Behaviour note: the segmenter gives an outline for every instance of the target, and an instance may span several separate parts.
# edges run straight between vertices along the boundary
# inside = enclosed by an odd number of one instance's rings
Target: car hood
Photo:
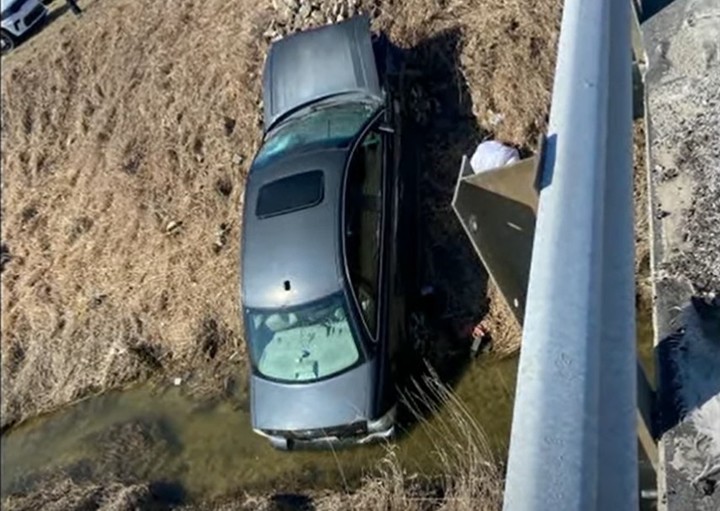
[[[304,106],[323,98],[346,93],[360,93],[370,97],[381,98],[382,93],[380,88],[376,64],[371,42],[368,16],[357,16],[345,22],[294,34],[272,44],[264,68],[263,83],[264,123],[266,133],[282,117]]]
[[[287,384],[270,381],[255,375],[251,376],[251,398],[252,420],[254,429],[289,431],[328,428],[352,423],[370,418],[372,387],[374,383],[375,372],[374,362],[370,361],[356,368],[332,378],[307,384]]]

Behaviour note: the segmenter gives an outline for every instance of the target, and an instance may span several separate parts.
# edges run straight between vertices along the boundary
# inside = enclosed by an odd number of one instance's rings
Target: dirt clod
[[[231,180],[227,177],[221,177],[216,180],[215,184],[215,188],[219,194],[225,197],[229,197],[233,189],[233,185]]]

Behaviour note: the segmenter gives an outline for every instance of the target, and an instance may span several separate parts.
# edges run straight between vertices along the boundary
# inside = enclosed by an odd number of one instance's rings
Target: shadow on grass
[[[273,511],[313,511],[315,508],[312,498],[299,494],[278,493],[273,495],[270,499]]]
[[[471,328],[487,314],[486,298],[488,275],[474,251],[451,207],[451,203],[463,154],[471,153],[484,136],[474,117],[468,86],[460,70],[459,61],[461,34],[459,29],[448,29],[405,51],[404,59],[406,68],[403,90],[406,118],[403,145],[404,171],[417,176],[415,213],[417,225],[416,252],[417,299],[413,299],[409,321],[409,338],[401,357],[398,387],[401,394],[413,388],[427,376],[429,365],[442,383],[452,387],[457,383],[470,362]],[[417,418],[400,409],[400,429],[406,431],[412,427]]]

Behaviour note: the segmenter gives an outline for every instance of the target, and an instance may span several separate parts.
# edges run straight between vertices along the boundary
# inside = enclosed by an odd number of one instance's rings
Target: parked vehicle
[[[405,226],[413,214],[404,194],[409,182],[400,166],[401,100],[391,78],[397,75],[397,60],[383,39],[372,40],[367,17],[356,17],[345,22],[295,34],[274,43],[269,50],[263,76],[264,141],[252,164],[245,191],[241,272],[242,308],[251,367],[250,394],[253,431],[268,438],[276,448],[287,449],[308,444],[364,443],[393,436],[396,412],[395,379],[398,350],[406,334],[406,299],[412,271],[413,242]]]
[[[5,54],[14,49],[21,37],[25,36],[30,29],[47,17],[48,11],[40,0],[0,0],[0,53]]]

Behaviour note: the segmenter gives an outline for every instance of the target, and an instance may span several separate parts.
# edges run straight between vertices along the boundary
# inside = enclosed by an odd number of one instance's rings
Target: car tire
[[[0,29],[0,53],[3,55],[7,54],[15,48],[15,39],[10,33],[3,29]]]

